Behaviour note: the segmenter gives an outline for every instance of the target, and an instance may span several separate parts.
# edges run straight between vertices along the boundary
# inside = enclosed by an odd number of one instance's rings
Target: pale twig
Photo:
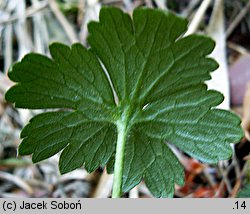
[[[230,98],[229,87],[228,66],[226,52],[226,41],[225,37],[224,16],[224,0],[217,0],[214,4],[212,15],[207,30],[207,34],[215,40],[216,44],[216,45],[213,51],[210,56],[214,58],[219,63],[220,67],[213,72],[212,72],[211,76],[212,76],[211,80],[207,82],[209,90],[210,89],[216,90],[220,92],[224,95],[224,101],[217,108],[228,109],[230,108]]]
[[[85,0],[79,0],[78,5],[78,9],[77,20],[77,24],[80,25],[81,25],[82,21],[83,22],[85,10]]]
[[[238,25],[248,12],[250,8],[250,0],[249,0],[245,7],[244,7],[236,17],[234,20],[229,26],[226,32],[226,37],[228,38]]]
[[[166,2],[165,0],[155,0],[155,2],[158,8],[160,8],[166,10],[167,9]]]
[[[206,180],[207,180],[209,185],[213,188],[215,188],[216,184],[214,177],[213,177],[209,171],[209,167],[207,166],[205,166],[203,170],[203,174],[206,178]]]
[[[58,6],[56,1],[54,0],[49,0],[49,4],[50,8],[61,25],[69,39],[71,43],[79,42],[79,41],[75,32],[71,25],[63,14],[60,10]]]
[[[138,186],[135,186],[134,188],[129,191],[129,198],[139,198],[139,191]]]
[[[32,19],[33,23],[34,41],[34,46],[35,44],[34,50],[39,53],[46,54],[47,48],[49,44],[49,36],[47,26],[44,17],[44,15],[40,13],[36,13],[33,17]],[[39,1],[37,0],[31,0],[32,3],[35,7],[39,5]]]
[[[86,170],[82,169],[77,169],[71,172],[60,176],[58,180],[58,182],[62,183],[65,182],[69,181],[70,180],[88,180],[88,174]]]
[[[221,193],[224,189],[225,184],[223,180],[220,182],[220,184],[217,190],[214,195],[214,198],[221,197]]]
[[[43,181],[44,180],[40,180],[32,178],[33,179],[29,179],[25,180],[27,184],[28,184],[33,187],[39,187],[45,190],[46,190],[47,194],[48,193],[52,192],[53,188],[53,185]]]
[[[25,16],[26,6],[26,1],[24,0],[19,0],[18,6],[15,9],[15,13],[19,18],[15,24],[12,26],[14,26],[14,30],[16,37],[18,45],[18,60],[20,60],[23,56],[31,51],[33,47],[31,36],[28,30],[27,20]]]
[[[0,192],[0,197],[3,198],[22,198],[23,200],[24,196],[23,195],[15,193],[12,193]]]
[[[227,43],[228,48],[232,49],[232,50],[236,51],[241,54],[244,55],[250,54],[250,51],[243,47],[239,45],[229,41]]]
[[[147,187],[146,187],[145,183],[140,183],[139,187],[138,187],[140,192],[143,194],[144,194],[149,197],[153,197],[151,193]]]
[[[110,196],[112,190],[113,176],[108,174],[107,173],[106,169],[105,169],[102,174],[97,186],[93,193],[91,197],[94,198],[106,198]]]
[[[187,17],[189,16],[196,6],[200,1],[201,0],[191,0],[188,5],[181,13],[182,16]]]
[[[232,164],[231,162],[232,166],[234,166],[234,170],[236,175],[236,178],[239,179],[241,174],[240,169],[240,167],[236,156],[234,153],[232,160]]]
[[[231,192],[230,196],[231,198],[235,198],[241,186],[242,180],[245,175],[249,169],[249,163],[247,160],[244,165],[239,178],[237,179],[235,184]]]
[[[4,73],[8,73],[7,72],[9,68],[12,63],[13,57],[13,48],[12,44],[13,34],[13,30],[12,25],[6,25],[4,31],[3,35],[4,43]]]
[[[153,8],[153,4],[152,0],[145,0],[145,3],[147,7],[152,8]]]
[[[242,126],[245,132],[245,136],[249,141],[250,137],[249,135],[250,125],[250,110],[249,112],[250,106],[250,82],[248,82],[247,85],[243,101],[243,113],[242,122]]]
[[[248,155],[244,157],[244,161],[245,159],[246,161],[250,160],[250,155]]]
[[[6,180],[15,184],[24,190],[31,196],[33,194],[33,190],[32,190],[31,186],[30,186],[24,181],[20,178],[16,176],[6,172],[1,172],[0,170],[0,179],[2,179]]]
[[[224,170],[220,164],[219,166],[219,170],[221,174],[222,178],[223,181],[226,186],[228,192],[231,193],[232,189],[232,187],[229,180],[227,176],[228,176],[227,170]]]
[[[188,27],[188,29],[186,33],[185,32],[185,36],[187,36],[191,34],[196,32],[202,20],[204,15],[205,15],[205,13],[211,2],[211,0],[203,0],[201,4],[194,16]]]
[[[88,33],[88,31],[87,26],[90,21],[97,21],[99,19],[98,16],[99,12],[101,8],[101,5],[98,0],[94,0],[90,1],[86,1],[85,6],[85,12],[83,20],[81,25],[80,34],[79,32],[80,41],[84,44],[88,43],[86,41],[86,40]]]
[[[26,18],[31,17],[38,12],[43,10],[47,8],[48,4],[47,0],[39,3],[39,6],[34,7],[32,6],[26,9],[26,11],[24,15]],[[0,23],[0,25],[3,25],[10,24],[10,23],[18,21],[20,17],[17,15],[13,15],[13,16],[5,20],[1,20]]]
[[[219,188],[216,192],[214,196],[215,197],[216,197],[220,196],[222,189],[223,191],[224,185],[226,188],[228,193],[230,194],[232,191],[232,186],[228,176],[231,170],[235,169],[236,173],[237,173],[236,163],[233,161],[232,160],[231,164],[227,164],[225,167],[225,162],[220,160],[218,169],[220,174],[222,178],[222,180],[220,184]],[[224,166],[225,168],[222,167]]]

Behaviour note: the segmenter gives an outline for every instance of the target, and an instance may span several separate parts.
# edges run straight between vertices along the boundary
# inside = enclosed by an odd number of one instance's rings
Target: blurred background
[[[185,35],[196,33],[209,35],[215,40],[217,45],[212,55],[221,66],[212,75],[212,80],[207,83],[209,87],[221,91],[226,98],[219,108],[230,109],[242,117],[242,125],[245,131],[245,136],[240,143],[233,145],[234,155],[231,161],[222,161],[217,165],[203,164],[178,151],[178,156],[185,168],[186,184],[182,187],[176,186],[175,197],[250,197],[250,145],[249,140],[250,118],[250,0],[0,0],[0,197],[99,197],[103,198],[110,197],[113,177],[107,174],[105,169],[99,169],[90,175],[82,168],[61,176],[58,170],[59,154],[37,164],[32,164],[31,157],[17,157],[17,148],[20,143],[19,133],[30,118],[41,111],[36,111],[16,109],[10,104],[6,103],[4,99],[4,94],[12,84],[6,75],[11,64],[19,60],[27,53],[34,52],[49,55],[48,45],[55,41],[69,44],[80,42],[87,46],[86,38],[88,34],[87,25],[90,20],[98,20],[99,9],[103,6],[113,6],[118,7],[131,14],[134,8],[143,6],[173,11],[189,20],[189,28]],[[152,197],[143,182],[128,193],[124,197],[136,198],[140,197],[145,198]]]

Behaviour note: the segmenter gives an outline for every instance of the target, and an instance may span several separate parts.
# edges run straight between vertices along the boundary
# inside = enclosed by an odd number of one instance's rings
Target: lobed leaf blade
[[[52,112],[44,113],[34,117],[21,133],[22,142],[19,147],[19,155],[32,155],[33,162],[38,162],[50,157],[61,151],[59,166],[61,173],[66,173],[84,165],[89,172],[96,170],[99,166],[107,166],[110,173],[114,166],[116,140],[119,130],[116,125],[122,121],[126,133],[125,158],[123,173],[122,190],[126,193],[143,179],[153,195],[157,197],[172,197],[174,192],[174,183],[182,185],[184,177],[183,168],[171,150],[168,144],[173,144],[186,153],[204,162],[215,163],[219,160],[231,158],[232,150],[229,143],[239,142],[243,135],[240,120],[235,114],[215,108],[223,101],[223,97],[219,92],[208,90],[204,82],[211,78],[210,73],[218,68],[217,62],[207,56],[213,49],[215,45],[214,41],[203,35],[192,35],[182,38],[183,33],[187,30],[187,21],[168,11],[144,8],[135,9],[132,18],[127,14],[116,8],[105,7],[101,9],[99,22],[91,22],[88,26],[89,34],[88,40],[91,48],[87,49],[80,44],[74,44],[70,47],[56,42],[50,46],[51,59],[41,55],[32,53],[25,56],[22,61],[15,64],[9,72],[10,79],[17,83],[6,94],[6,100],[15,103],[15,107],[34,109],[44,109],[59,108],[60,112]],[[118,95],[118,103],[115,103],[114,93]]]

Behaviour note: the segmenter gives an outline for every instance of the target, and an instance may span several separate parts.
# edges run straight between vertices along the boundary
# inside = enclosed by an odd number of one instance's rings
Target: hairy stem
[[[114,175],[113,189],[112,194],[112,198],[117,198],[121,197],[122,191],[122,179],[124,164],[125,148],[127,132],[127,124],[126,122],[121,120],[117,122],[118,135],[117,139],[116,152],[115,158]]]

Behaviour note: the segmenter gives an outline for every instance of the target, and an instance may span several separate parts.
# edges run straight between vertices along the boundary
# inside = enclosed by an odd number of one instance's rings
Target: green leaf
[[[245,187],[240,190],[237,195],[237,198],[250,198],[250,184],[246,184]]]
[[[21,135],[23,139],[19,149],[19,155],[32,155],[33,162],[38,162],[50,157],[62,150],[59,166],[61,173],[66,173],[84,165],[90,173],[99,167],[107,165],[108,171],[115,173],[115,185],[126,193],[143,179],[153,195],[157,197],[172,197],[174,192],[174,184],[183,185],[184,173],[183,168],[169,146],[171,143],[193,157],[205,162],[212,163],[231,157],[232,151],[230,144],[238,142],[243,136],[240,120],[235,114],[214,108],[223,101],[223,97],[218,91],[208,90],[204,82],[211,78],[210,73],[218,67],[216,61],[208,57],[215,45],[210,38],[200,35],[192,35],[182,38],[183,33],[187,30],[187,21],[169,12],[153,9],[139,8],[134,11],[132,18],[118,8],[101,8],[99,22],[92,22],[88,25],[89,33],[88,41],[91,47],[87,49],[80,44],[75,44],[70,47],[61,44],[55,43],[50,46],[51,59],[41,55],[32,53],[25,56],[22,61],[15,64],[9,72],[10,79],[17,83],[6,94],[6,100],[15,103],[15,107],[34,109],[46,109],[57,108],[61,111],[44,113],[34,117],[23,130]],[[117,104],[114,97],[118,98]]]

